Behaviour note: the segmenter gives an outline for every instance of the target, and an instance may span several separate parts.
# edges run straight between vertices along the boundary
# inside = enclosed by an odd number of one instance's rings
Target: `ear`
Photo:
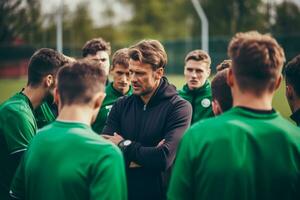
[[[164,68],[160,67],[162,68],[158,68],[155,72],[155,78],[156,80],[160,80],[164,74]]]
[[[229,86],[232,87],[234,85],[233,76],[232,68],[229,68],[227,72],[227,81],[226,81]]]
[[[288,84],[286,85],[286,89],[285,93],[286,91],[286,96],[288,100],[292,100],[294,95],[294,90],[292,86]]]
[[[60,102],[61,102],[59,93],[57,87],[55,87],[54,90],[54,102],[57,106],[58,105],[59,108],[60,106]]]
[[[275,89],[276,91],[280,86],[280,84],[282,80],[282,75],[281,75],[277,78],[276,82]]]
[[[207,71],[207,77],[209,77],[211,73],[211,68],[209,67]]]
[[[48,74],[45,78],[45,86],[47,87],[51,87],[53,85],[54,81],[54,77],[50,74]]]
[[[104,99],[106,95],[104,92],[99,92],[99,93],[95,95],[94,99],[93,103],[94,102],[93,108],[96,109],[100,108]]]
[[[212,104],[212,109],[215,116],[222,114],[223,112],[218,101],[215,99],[213,99]]]

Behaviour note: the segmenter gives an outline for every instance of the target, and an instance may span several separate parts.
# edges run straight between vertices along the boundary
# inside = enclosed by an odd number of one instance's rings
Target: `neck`
[[[112,85],[113,88],[117,91],[123,95],[126,95],[127,94],[129,90],[129,86],[127,87],[125,88],[127,89],[120,90],[114,87],[116,86]]]
[[[145,95],[142,95],[141,98],[144,103],[144,104],[148,104],[149,101],[157,89],[159,85],[160,81],[157,81],[157,82],[151,92]]]
[[[233,106],[241,106],[250,108],[254,109],[263,110],[270,110],[272,109],[272,105],[273,93],[261,94],[263,95],[258,96],[254,94],[250,93],[232,92],[233,100]]]
[[[60,112],[57,118],[57,120],[65,121],[69,121],[80,122],[89,125],[91,125],[92,121],[93,110],[87,106],[77,105],[65,105],[67,106],[63,106],[60,110]]]
[[[30,86],[26,86],[22,93],[28,97],[34,109],[38,107],[42,102],[45,96],[45,90],[40,87],[34,88]]]

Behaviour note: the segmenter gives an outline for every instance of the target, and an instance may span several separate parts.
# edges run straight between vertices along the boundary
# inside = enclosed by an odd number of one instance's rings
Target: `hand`
[[[118,145],[123,139],[124,141],[124,138],[115,132],[113,136],[104,134],[102,135],[105,139],[109,140],[115,144]]]

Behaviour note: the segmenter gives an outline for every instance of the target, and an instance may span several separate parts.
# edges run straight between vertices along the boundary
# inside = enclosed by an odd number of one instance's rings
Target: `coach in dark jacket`
[[[110,113],[103,131],[103,136],[110,140],[119,146],[124,154],[127,166],[127,174],[128,192],[129,200],[141,199],[146,200],[154,199],[156,200],[165,199],[166,187],[169,172],[174,160],[177,147],[180,140],[184,132],[188,127],[191,119],[192,109],[188,102],[179,97],[174,86],[168,83],[168,80],[164,76],[164,68],[167,62],[167,56],[163,47],[157,40],[144,40],[130,48],[129,52],[130,56],[129,66],[133,91],[132,96],[122,98],[115,103]]]

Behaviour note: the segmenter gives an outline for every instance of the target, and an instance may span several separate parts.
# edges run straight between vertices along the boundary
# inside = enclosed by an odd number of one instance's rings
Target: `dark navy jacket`
[[[167,178],[174,160],[178,144],[184,133],[190,124],[192,113],[191,105],[185,100],[178,96],[175,86],[168,83],[167,79],[163,77],[158,88],[149,101],[147,105],[144,104],[140,96],[134,95],[120,98],[114,105],[109,115],[103,131],[104,134],[112,134],[116,132],[121,135],[124,139],[128,139],[134,142],[123,152],[126,162],[127,168],[128,190],[129,200],[138,199],[157,199],[155,200],[165,199],[166,191]],[[141,166],[136,168],[130,168],[129,165],[132,161]],[[156,147],[162,139],[166,139],[162,146]]]

